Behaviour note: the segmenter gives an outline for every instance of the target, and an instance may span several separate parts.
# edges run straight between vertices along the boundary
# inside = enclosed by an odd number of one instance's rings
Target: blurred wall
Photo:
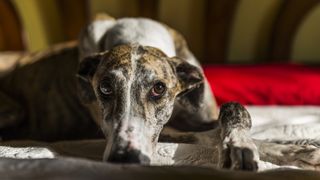
[[[21,17],[24,28],[24,34],[27,40],[27,44],[28,50],[33,51],[44,49],[53,44],[63,41],[60,21],[57,8],[57,3],[53,0],[12,0],[19,13]]]
[[[293,48],[292,59],[297,60],[295,61],[314,62],[320,62],[320,5],[317,5],[312,12],[308,15],[298,31],[294,43]]]
[[[254,60],[267,58],[267,46],[270,39],[270,32],[280,6],[283,0],[239,0],[235,13],[234,20],[231,27],[227,50],[227,60],[230,62],[250,62]],[[13,3],[21,17],[24,28],[24,34],[26,41],[27,49],[31,51],[41,50],[59,42],[64,41],[63,30],[64,26],[61,21],[61,13],[59,9],[60,4],[55,0],[13,0]],[[205,12],[207,4],[205,0],[159,0],[157,11],[157,18],[180,31],[186,38],[192,50],[200,59],[205,58],[205,41],[207,40],[205,36],[206,29]],[[299,29],[294,42],[291,58],[297,61],[315,61],[320,62],[320,25],[319,21],[320,17],[320,6],[316,6],[307,16],[305,20]],[[139,15],[139,11],[138,0],[88,0],[88,7],[91,16],[99,12],[105,12],[116,17],[131,16],[135,16]],[[2,46],[0,35],[0,49]]]
[[[238,8],[236,12],[233,26],[231,32],[231,36],[229,44],[228,59],[232,62],[236,62],[251,61],[254,59],[261,59],[266,56],[267,44],[270,37],[268,36],[271,30],[273,24],[272,24],[276,17],[281,1],[277,0],[244,0],[239,3]]]

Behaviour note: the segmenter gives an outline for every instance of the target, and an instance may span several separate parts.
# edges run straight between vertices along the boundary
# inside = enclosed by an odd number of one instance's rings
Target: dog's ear
[[[204,95],[204,82],[205,80],[202,72],[201,69],[179,58],[175,57],[171,58],[170,57],[170,62],[172,65],[179,81],[180,87],[180,91],[178,95],[179,103],[181,103],[184,107],[189,108],[192,110],[200,108],[203,103]]]
[[[197,87],[204,82],[204,78],[201,69],[179,58],[175,57],[174,57],[169,60],[176,74],[180,84],[181,89],[181,93],[187,92]]]
[[[89,56],[85,58],[80,62],[78,71],[77,75],[78,87],[79,91],[78,91],[80,98],[84,104],[92,102],[96,100],[96,98],[91,82],[94,75],[100,62],[101,62],[102,56],[101,54],[97,54],[95,55]]]

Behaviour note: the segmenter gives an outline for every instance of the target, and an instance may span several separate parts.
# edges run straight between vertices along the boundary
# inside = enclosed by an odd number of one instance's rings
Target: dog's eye
[[[101,83],[100,84],[100,91],[103,95],[108,96],[109,96],[113,93],[112,86],[107,82],[103,82]]]
[[[153,89],[152,87],[150,94],[151,92],[151,97],[154,98],[159,98],[163,95],[166,90],[166,88],[165,84],[161,82],[157,82],[153,87]]]

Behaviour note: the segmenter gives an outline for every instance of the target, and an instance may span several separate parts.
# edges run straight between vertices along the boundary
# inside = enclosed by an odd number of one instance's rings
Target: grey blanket
[[[154,180],[161,179],[196,179],[274,179],[272,180],[282,179],[301,180],[299,179],[310,180],[315,180],[320,178],[320,173],[313,171],[291,170],[279,170],[260,173],[242,172],[234,172],[222,170],[218,170],[211,168],[184,166],[175,167],[169,166],[149,166],[127,165],[121,165],[111,164],[87,160],[82,159],[70,158],[44,159],[26,159],[22,160],[1,158],[0,163],[0,175],[1,179],[81,179],[140,179],[138,180],[150,179]]]
[[[160,143],[157,148],[157,154],[154,159],[153,166],[125,165],[105,163],[101,161],[104,145],[104,140],[86,140],[82,141],[68,141],[53,143],[47,143],[31,141],[14,141],[2,142],[0,148],[0,175],[1,179],[106,179],[174,179],[178,178],[193,179],[213,179],[231,179],[235,178],[240,179],[281,179],[285,178],[300,179],[320,179],[320,172],[290,169],[284,168],[280,169],[275,165],[269,165],[269,170],[262,172],[256,173],[228,171],[224,170],[217,170],[214,165],[214,149],[209,148],[197,145],[180,144]],[[260,162],[259,166],[268,165]]]

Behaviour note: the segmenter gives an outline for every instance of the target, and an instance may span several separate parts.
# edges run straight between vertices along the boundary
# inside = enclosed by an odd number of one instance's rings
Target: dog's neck
[[[115,21],[109,20],[97,21],[91,24],[92,35],[95,35],[93,39],[96,44],[100,44],[104,47],[100,51],[108,50],[118,45],[127,44],[139,44],[145,46],[150,46],[155,47],[163,51],[167,56],[171,57],[176,56],[176,53],[174,44],[173,39],[166,28],[161,24],[155,21],[149,19],[141,18],[125,18]],[[97,37],[95,36],[100,35]]]

